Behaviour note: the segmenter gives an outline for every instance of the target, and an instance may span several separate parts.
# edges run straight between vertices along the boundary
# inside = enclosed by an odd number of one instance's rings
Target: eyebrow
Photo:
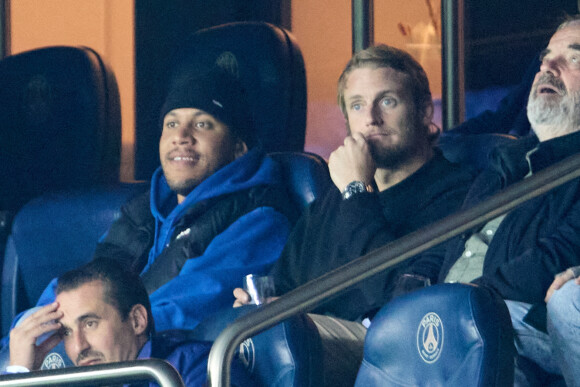
[[[542,50],[539,57],[540,61],[542,61],[546,55],[547,55],[552,51],[547,48],[543,50]],[[571,49],[576,51],[580,51],[580,43],[574,43],[569,45],[568,44],[568,49]]]
[[[377,94],[379,96],[373,99],[373,100],[384,97],[384,96],[389,95],[399,95],[400,91],[393,89],[386,89]],[[344,100],[348,101],[352,101],[361,99],[365,99],[362,95],[358,94],[349,97]]]
[[[77,318],[76,321],[79,322],[83,321],[90,318],[101,319],[101,318],[102,317],[95,313],[89,313],[82,315]]]
[[[76,323],[81,322],[87,319],[91,318],[100,319],[98,320],[103,319],[98,314],[94,313],[87,313],[76,318],[75,321]],[[70,328],[69,326],[61,322],[62,327],[65,328]]]

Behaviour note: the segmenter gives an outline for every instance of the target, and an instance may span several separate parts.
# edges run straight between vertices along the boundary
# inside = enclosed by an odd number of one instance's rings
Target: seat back
[[[37,49],[6,57],[0,61],[0,210],[16,210],[32,198],[49,191],[91,186],[118,181],[120,160],[121,119],[119,94],[115,77],[96,52],[86,47],[55,46]]]
[[[285,151],[300,151],[304,149],[307,107],[305,66],[300,48],[291,34],[284,29],[264,22],[236,22],[200,30],[179,45],[172,63],[174,62],[166,92],[174,84],[198,74],[205,74],[225,51],[234,55],[238,63],[238,72],[240,80],[246,91],[258,139],[266,152]],[[158,163],[158,147],[159,131],[148,130],[159,126],[159,113],[165,94],[159,99],[158,107],[150,120],[147,131],[138,131],[136,167],[138,171],[137,178],[148,179]]]
[[[322,385],[322,373],[320,372],[322,359],[322,346],[318,332],[312,320],[306,315],[296,315],[269,329],[253,337],[246,339],[240,346],[238,355],[241,359],[258,385],[272,387],[313,387]],[[191,332],[191,339],[206,341],[214,341],[224,329],[238,318],[254,310],[257,305],[248,305],[238,308],[230,308],[217,313],[203,321]]]
[[[513,386],[514,358],[513,334],[509,312],[501,297],[486,288],[465,284],[441,284],[424,288],[397,298],[384,306],[374,318],[365,338],[364,358],[356,380],[356,387],[379,386],[486,386]]]
[[[456,133],[450,131],[443,133],[440,137],[438,146],[442,151],[445,157],[452,162],[467,165],[478,171],[485,169],[489,163],[489,156],[493,148],[513,141],[517,138],[509,134],[491,133],[474,134],[462,133]]]
[[[172,82],[179,81],[181,77],[208,70],[223,52],[231,52],[237,59],[240,80],[247,92],[253,119],[258,132],[257,136],[267,152],[280,151],[303,151],[306,125],[306,78],[303,58],[300,48],[291,34],[284,29],[265,22],[236,22],[201,30],[195,33],[179,50],[179,58],[173,72]]]
[[[46,194],[27,203],[16,215],[8,239],[3,263],[1,300],[2,336],[6,335],[15,316],[22,311],[35,305],[42,292],[52,279],[67,271],[83,264],[90,260],[99,239],[119,215],[121,205],[131,197],[147,188],[147,184],[126,184],[111,188],[97,188]]]
[[[324,191],[332,184],[327,164],[323,158],[316,154],[305,152],[273,152],[268,155],[278,162],[282,168],[282,175],[287,183],[288,193],[298,209],[302,210]]]

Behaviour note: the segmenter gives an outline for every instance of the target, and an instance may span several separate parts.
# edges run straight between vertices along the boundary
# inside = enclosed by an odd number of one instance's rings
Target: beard
[[[555,77],[550,73],[544,73],[534,84],[528,100],[527,111],[528,119],[534,131],[539,138],[551,138],[560,136],[580,130],[580,92],[569,93],[561,80]],[[548,84],[554,87],[558,90],[559,94],[538,95],[538,87],[541,84]]]
[[[418,119],[412,119],[413,115],[409,114],[405,119],[398,123],[399,131],[399,141],[394,144],[383,144],[379,142],[369,141],[370,152],[377,167],[389,169],[393,169],[405,164],[416,156],[423,149],[423,145],[427,140],[427,130],[423,127]]]
[[[167,183],[169,187],[174,193],[179,195],[186,196],[193,191],[193,189],[197,187],[200,183],[199,179],[190,179],[177,181],[175,180],[169,180],[166,178]]]

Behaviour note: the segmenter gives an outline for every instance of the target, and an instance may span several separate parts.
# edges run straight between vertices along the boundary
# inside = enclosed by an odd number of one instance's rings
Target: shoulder
[[[152,339],[152,344],[151,357],[162,358],[168,361],[176,367],[181,372],[180,368],[186,367],[190,367],[206,360],[212,345],[210,342],[192,340],[191,331],[185,330],[168,330],[159,333],[155,333]]]
[[[121,211],[123,216],[128,217],[134,221],[132,222],[139,224],[144,223],[153,219],[151,211],[150,200],[150,190],[146,190],[146,191],[136,196],[125,203],[122,207]]]

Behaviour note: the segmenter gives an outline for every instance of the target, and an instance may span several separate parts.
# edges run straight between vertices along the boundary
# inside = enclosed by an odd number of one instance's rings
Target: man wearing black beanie
[[[281,176],[280,167],[274,160],[264,155],[256,140],[246,94],[239,81],[232,73],[217,65],[209,73],[172,85],[161,111],[162,131],[159,145],[161,166],[153,175],[150,193],[134,200],[124,207],[122,217],[111,227],[105,240],[97,246],[95,258],[117,256],[132,270],[140,272],[151,299],[153,316],[158,330],[194,328],[200,320],[221,309],[230,306],[232,290],[239,285],[245,275],[265,273],[279,256],[290,231],[292,209]]]
[[[112,225],[104,239],[97,246],[93,259],[114,258],[131,271],[139,273],[150,296],[153,316],[157,330],[192,329],[205,317],[232,304],[232,290],[241,284],[246,274],[265,274],[278,258],[290,232],[294,210],[281,177],[281,168],[272,158],[265,156],[256,138],[245,92],[235,74],[216,64],[212,70],[200,76],[182,79],[172,85],[161,110],[162,131],[159,146],[161,166],[153,174],[150,192],[135,198],[123,206],[120,218]],[[48,303],[54,298],[49,288],[39,303]]]

